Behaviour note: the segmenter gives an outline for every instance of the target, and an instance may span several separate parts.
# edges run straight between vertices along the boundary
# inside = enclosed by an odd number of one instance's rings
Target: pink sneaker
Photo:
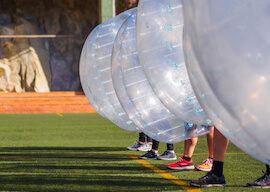
[[[197,166],[196,169],[202,171],[211,171],[213,164],[213,159],[208,158],[206,159],[202,162],[202,164]]]
[[[192,159],[189,161],[185,161],[187,160],[183,159],[183,157],[181,157],[178,159],[180,160],[175,163],[169,164],[168,163],[167,168],[168,168],[176,170],[191,170],[195,168],[193,164],[193,160]]]

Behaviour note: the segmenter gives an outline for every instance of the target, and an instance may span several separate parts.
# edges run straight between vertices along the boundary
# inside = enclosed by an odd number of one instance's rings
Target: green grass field
[[[265,165],[244,153],[232,144],[229,145],[226,156],[224,168],[224,172],[228,186],[223,188],[189,188],[188,182],[192,179],[196,179],[204,175],[204,172],[194,171],[176,171],[167,169],[165,165],[175,161],[145,160],[140,162],[136,161],[136,156],[144,154],[144,152],[132,151],[126,150],[126,147],[132,145],[138,138],[138,134],[125,131],[117,127],[97,114],[7,114],[9,115],[0,114],[0,126],[1,130],[0,141],[0,191],[120,191],[255,191],[255,189],[245,187],[246,183],[254,180],[263,175],[261,170],[265,170]],[[207,150],[206,137],[202,135],[199,139],[193,158],[195,165],[199,164],[203,160],[207,157]],[[183,142],[175,144],[175,149],[179,157],[182,153],[183,147]],[[166,147],[165,143],[161,143],[159,152],[162,153]],[[256,189],[258,191],[267,191],[264,189]]]

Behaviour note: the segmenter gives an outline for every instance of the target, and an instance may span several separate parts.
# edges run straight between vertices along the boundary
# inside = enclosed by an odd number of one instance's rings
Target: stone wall
[[[125,0],[124,3],[124,10],[127,10],[138,6],[138,4],[139,0]]]
[[[98,25],[99,15],[98,0],[0,0],[0,35],[38,35],[51,34],[58,35],[54,38],[0,38],[0,58],[1,62],[0,71],[0,83],[1,85],[0,92],[22,92],[29,91],[44,92],[47,83],[50,91],[81,91],[79,76],[79,65],[80,53],[84,42],[93,28]],[[19,57],[23,53],[30,53],[32,60],[27,59],[29,56],[24,55],[20,61],[22,61],[11,64],[10,59]],[[8,82],[20,81],[20,85],[8,85]],[[63,35],[68,35],[68,37],[63,37]]]

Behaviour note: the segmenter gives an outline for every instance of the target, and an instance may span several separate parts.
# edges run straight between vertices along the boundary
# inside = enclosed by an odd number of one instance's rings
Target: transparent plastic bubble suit
[[[129,19],[124,22],[118,33],[114,44],[112,60],[112,70],[114,86],[120,102],[131,120],[146,134],[156,140],[167,143],[176,143],[190,138],[208,133],[211,128],[207,126],[197,126],[189,123],[185,123],[169,111],[160,101],[152,89],[144,73],[139,61],[137,48],[136,45],[136,14],[134,13]]]
[[[118,126],[128,131],[137,132],[139,131],[139,128],[130,120],[119,102],[113,86],[111,72],[111,60],[113,45],[116,35],[119,29],[123,23],[130,15],[136,11],[136,9],[131,9],[99,25],[90,35],[84,45],[81,56],[80,65],[80,71],[82,86],[84,90],[89,101],[96,110],[98,112]]]
[[[269,109],[267,106],[269,102],[270,94],[269,88],[270,84],[269,77],[270,66],[268,63],[270,59],[270,40],[269,36],[270,28],[267,24],[270,20],[270,12],[266,9],[270,7],[270,2],[265,0],[259,1],[242,0],[236,1],[196,1],[189,0],[184,1],[185,15],[185,26],[187,35],[191,42],[190,44],[191,50],[186,52],[187,58],[190,58],[191,52],[195,56],[198,63],[190,61],[189,66],[191,73],[195,74],[196,66],[200,77],[197,82],[203,93],[196,93],[199,100],[206,112],[220,131],[235,144],[244,151],[261,161],[270,164],[270,151],[269,147],[270,143],[268,139],[270,135],[268,127],[270,123],[268,119]],[[213,112],[216,114],[216,120],[210,116]],[[207,102],[208,107],[206,108],[205,102]]]
[[[106,118],[99,109],[99,108],[96,104],[93,98],[90,90],[88,86],[87,85],[87,72],[90,66],[88,62],[86,62],[88,49],[86,46],[86,43],[85,43],[83,48],[80,60],[80,64],[79,68],[80,74],[80,79],[83,90],[88,100],[94,109],[101,115]],[[86,42],[88,42],[92,41],[92,38],[95,37],[94,35],[99,28],[99,26],[98,26],[94,28],[86,40]]]
[[[187,122],[198,124],[211,124],[211,120],[206,115],[199,103],[196,97],[189,80],[185,64],[183,52],[183,45],[182,38],[184,20],[183,15],[183,8],[181,0],[141,0],[139,3],[137,15],[137,44],[140,61],[149,82],[158,97],[167,108],[178,117]]]
[[[186,56],[186,62],[189,76],[195,92],[200,103],[219,131],[238,147],[247,153],[254,157],[261,159],[265,159],[267,158],[264,154],[262,149],[258,146],[251,135],[248,135],[246,131],[241,128],[241,127],[224,108],[220,103],[212,91],[202,73],[198,64],[198,62],[191,47],[189,38],[187,33],[184,37],[185,41],[184,44]],[[210,108],[211,105],[214,105],[216,107],[214,109]]]

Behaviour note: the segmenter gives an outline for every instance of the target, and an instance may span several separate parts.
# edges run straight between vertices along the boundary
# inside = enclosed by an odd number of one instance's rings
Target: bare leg
[[[224,159],[226,151],[229,141],[226,137],[224,137],[215,127],[214,132],[214,138],[213,153],[214,157],[213,155],[213,160],[216,161],[224,162]]]
[[[214,131],[213,154],[213,164],[212,171],[208,173],[203,177],[197,180],[194,180],[190,181],[190,185],[198,187],[214,187],[212,186],[220,187],[225,186],[227,185],[223,173],[223,165],[225,154],[229,141],[226,137],[224,137],[215,127]]]
[[[183,155],[186,157],[187,157],[191,158],[195,149],[198,139],[198,137],[194,137],[196,138],[192,138],[184,141],[184,151]]]
[[[207,134],[207,141],[209,156],[211,158],[213,158],[213,149],[214,135],[214,127],[211,132]]]

